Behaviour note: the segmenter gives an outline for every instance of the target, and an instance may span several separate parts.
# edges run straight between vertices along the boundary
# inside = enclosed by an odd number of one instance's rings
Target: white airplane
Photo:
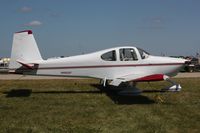
[[[14,73],[20,74],[41,75],[64,76],[69,77],[73,76],[78,77],[87,77],[96,78],[101,80],[101,83],[105,88],[107,85],[112,86],[123,86],[124,90],[132,88],[131,93],[140,93],[140,90],[136,88],[136,82],[145,82],[167,80],[173,85],[164,89],[167,91],[180,91],[181,87],[180,85],[170,80],[169,77],[174,76],[178,73],[181,68],[187,63],[187,60],[175,58],[154,56],[139,48],[130,46],[117,47],[103,50],[92,53],[87,54],[68,57],[43,60],[40,53],[37,45],[31,30],[27,30],[14,33],[13,44],[12,46],[11,59],[9,66],[9,72]]]

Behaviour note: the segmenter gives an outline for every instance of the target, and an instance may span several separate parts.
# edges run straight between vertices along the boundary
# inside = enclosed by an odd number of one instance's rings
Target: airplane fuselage
[[[185,61],[186,60],[181,59],[166,57],[162,57],[149,55],[146,58],[142,59],[137,48],[135,47],[116,47],[118,48],[113,48],[93,53],[82,55],[67,57],[63,58],[53,59],[44,60],[38,63],[38,66],[35,71],[37,75],[42,75],[65,76],[71,76],[86,77],[90,77],[102,79],[104,78],[108,79],[112,79],[116,77],[121,77],[125,75],[132,75],[130,74],[141,75],[141,73],[144,73],[149,75],[160,74],[161,74],[169,76],[173,76],[177,74],[182,66],[184,65]],[[119,54],[120,49],[126,49],[124,48],[130,49],[134,49],[137,57],[137,60],[130,60],[124,61],[120,60],[120,52]],[[108,52],[114,50],[116,53],[116,60],[112,61],[101,59],[102,55]],[[33,70],[28,70],[28,72],[33,72]]]

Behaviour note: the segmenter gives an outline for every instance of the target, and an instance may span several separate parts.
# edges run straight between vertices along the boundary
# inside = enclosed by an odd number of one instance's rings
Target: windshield
[[[139,52],[142,59],[144,59],[148,58],[148,57],[150,54],[144,50],[139,48],[137,48]]]

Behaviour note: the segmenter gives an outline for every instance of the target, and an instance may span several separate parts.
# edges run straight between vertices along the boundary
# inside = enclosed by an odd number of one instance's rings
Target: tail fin
[[[25,30],[27,31],[22,31],[14,33],[12,48],[10,64],[9,65],[9,69],[12,73],[12,70],[15,70],[21,67],[23,65],[19,63],[19,61],[28,62],[43,60],[40,53],[37,45],[31,30]]]

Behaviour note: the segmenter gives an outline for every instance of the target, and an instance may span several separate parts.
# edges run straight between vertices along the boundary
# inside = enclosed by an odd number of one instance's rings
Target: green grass
[[[98,84],[97,80],[86,79],[84,80],[26,80],[0,81],[0,132],[11,132],[9,133],[22,132],[34,133],[43,132],[55,132],[90,133],[99,132],[112,133],[125,132],[130,133],[137,132],[141,133],[145,132],[152,133],[161,133],[159,132],[176,133],[178,132],[189,133],[193,132],[200,133],[200,78],[190,78],[186,79],[174,79],[184,87],[180,93],[145,93],[140,96],[129,96],[127,97],[114,95],[116,93],[107,92],[107,93],[99,91],[94,84]],[[146,83],[139,83],[138,86],[142,88],[157,89],[161,88],[167,84],[164,82],[155,82],[150,84]]]

